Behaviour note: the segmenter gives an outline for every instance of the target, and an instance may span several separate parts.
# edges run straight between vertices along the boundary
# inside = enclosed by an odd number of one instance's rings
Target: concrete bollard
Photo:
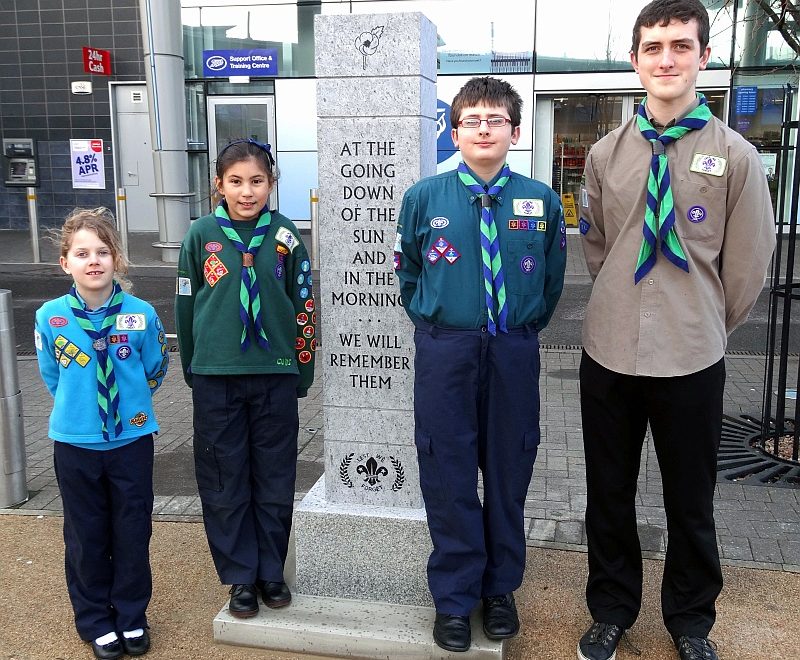
[[[22,406],[22,397],[19,385],[16,358],[16,345],[11,291],[0,288],[0,508],[6,508],[23,502],[28,499],[26,476],[26,460]]]

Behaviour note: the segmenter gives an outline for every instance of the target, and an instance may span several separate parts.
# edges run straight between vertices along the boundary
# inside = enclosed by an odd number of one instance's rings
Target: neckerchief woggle
[[[252,327],[258,345],[265,350],[269,350],[269,342],[264,329],[261,317],[261,308],[260,293],[254,264],[255,256],[265,237],[271,221],[271,214],[267,207],[262,210],[248,245],[245,246],[228,215],[224,200],[216,207],[215,216],[218,224],[225,235],[242,255],[241,279],[239,296],[240,302],[239,312],[243,327],[240,342],[240,347],[242,352],[246,351],[250,345],[249,331]]]
[[[507,318],[508,312],[498,232],[492,211],[491,203],[501,191],[512,175],[508,164],[504,165],[497,180],[488,190],[476,180],[462,160],[457,169],[459,178],[469,191],[481,197],[481,247],[486,304],[488,313],[487,330],[495,336],[498,328],[502,332],[507,332]],[[497,321],[495,320],[494,305],[495,298],[497,302]]]
[[[97,360],[98,409],[102,424],[103,441],[110,442],[109,417],[113,422],[113,433],[115,438],[122,433],[122,424],[119,412],[119,392],[113,368],[113,362],[108,355],[108,335],[121,309],[124,295],[119,284],[114,280],[112,295],[99,329],[94,326],[78,297],[74,283],[67,298],[73,314],[80,327],[85,331],[92,341],[92,346],[95,351]]]
[[[671,263],[689,273],[688,262],[675,230],[675,213],[666,146],[680,139],[691,130],[700,130],[707,124],[712,115],[704,95],[697,93],[699,105],[674,125],[665,129],[660,135],[647,117],[646,108],[646,96],[639,104],[636,117],[637,125],[642,134],[652,145],[652,154],[647,185],[646,205],[643,226],[643,240],[638,257],[634,277],[635,285],[649,272],[656,262],[656,253],[657,235],[660,240],[662,253]]]

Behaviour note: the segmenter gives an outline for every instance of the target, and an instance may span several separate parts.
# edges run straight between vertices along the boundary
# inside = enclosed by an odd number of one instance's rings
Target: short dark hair
[[[652,27],[657,24],[663,27],[668,26],[672,20],[679,20],[685,24],[694,18],[698,23],[698,37],[701,51],[707,47],[710,35],[710,28],[708,11],[700,0],[654,0],[642,9],[633,27],[632,42],[632,53],[636,56],[640,44],[642,27]]]
[[[513,128],[519,126],[521,122],[521,115],[522,99],[515,89],[508,83],[497,78],[486,76],[472,78],[459,90],[452,102],[450,115],[451,127],[457,128],[461,113],[466,108],[481,105],[501,107],[506,108]]]

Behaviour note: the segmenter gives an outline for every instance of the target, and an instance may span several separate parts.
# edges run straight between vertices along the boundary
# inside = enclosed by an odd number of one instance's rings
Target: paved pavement
[[[541,391],[542,405],[542,441],[526,503],[527,536],[530,547],[585,552],[586,542],[583,517],[586,501],[585,473],[579,410],[578,379],[579,349],[550,347],[542,351]],[[720,479],[715,502],[718,540],[724,565],[731,567],[800,573],[800,487],[777,483],[760,485]],[[162,430],[156,441],[154,518],[158,521],[200,522],[200,506],[193,474],[192,447],[192,408],[190,392],[181,379],[178,354],[174,352],[172,367],[155,398],[155,410]],[[46,433],[51,400],[39,377],[35,357],[20,354],[17,364],[23,402],[30,499],[17,507],[0,513],[58,514],[62,507],[52,467],[52,444]],[[637,497],[640,542],[647,558],[663,559],[666,539],[666,521],[662,506],[662,491],[656,456],[648,437],[643,450]],[[297,502],[324,471],[324,432],[321,405],[322,364],[318,365],[316,383],[300,403]],[[725,412],[735,417],[760,411],[765,356],[753,353],[728,356]],[[574,253],[574,241],[570,240],[569,282],[585,281],[586,275]],[[798,356],[789,359],[789,374],[798,374]],[[165,280],[174,276],[170,267],[160,267]],[[0,287],[4,268],[0,265]]]

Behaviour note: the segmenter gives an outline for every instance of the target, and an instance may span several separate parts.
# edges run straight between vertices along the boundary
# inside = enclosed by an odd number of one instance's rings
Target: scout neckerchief
[[[492,211],[491,204],[511,177],[511,169],[505,164],[496,182],[487,190],[472,175],[462,161],[458,167],[458,176],[467,189],[481,197],[481,246],[486,303],[488,312],[488,330],[492,335],[496,335],[498,323],[501,332],[507,332],[507,310],[504,279],[498,234]],[[498,311],[497,324],[494,315],[494,300],[496,294]]]
[[[656,262],[656,235],[660,238],[662,251],[666,258],[676,266],[688,272],[688,263],[674,227],[675,217],[673,196],[671,186],[666,146],[680,139],[689,131],[702,129],[712,116],[704,96],[698,92],[699,105],[685,117],[659,134],[648,119],[645,107],[646,97],[639,104],[636,117],[637,125],[642,134],[652,144],[652,155],[647,186],[646,207],[643,228],[643,239],[638,258],[634,277],[636,284],[646,275]]]
[[[109,357],[107,336],[115,323],[117,315],[121,310],[124,294],[116,280],[113,285],[113,293],[98,331],[93,324],[79,299],[74,284],[68,295],[68,302],[79,325],[89,336],[92,341],[92,346],[96,353],[97,363],[98,407],[102,425],[103,440],[110,441],[109,425],[108,420],[110,416],[113,421],[115,438],[122,433],[122,424],[119,412],[119,393],[113,367],[113,361]]]
[[[218,224],[225,235],[242,255],[242,264],[240,290],[239,294],[240,304],[239,311],[243,326],[240,342],[241,351],[246,351],[250,344],[249,329],[252,325],[258,345],[269,351],[269,343],[262,324],[260,294],[254,264],[254,258],[265,237],[271,221],[271,213],[266,207],[261,213],[248,245],[245,246],[229,217],[223,201],[216,207],[215,214]]]

